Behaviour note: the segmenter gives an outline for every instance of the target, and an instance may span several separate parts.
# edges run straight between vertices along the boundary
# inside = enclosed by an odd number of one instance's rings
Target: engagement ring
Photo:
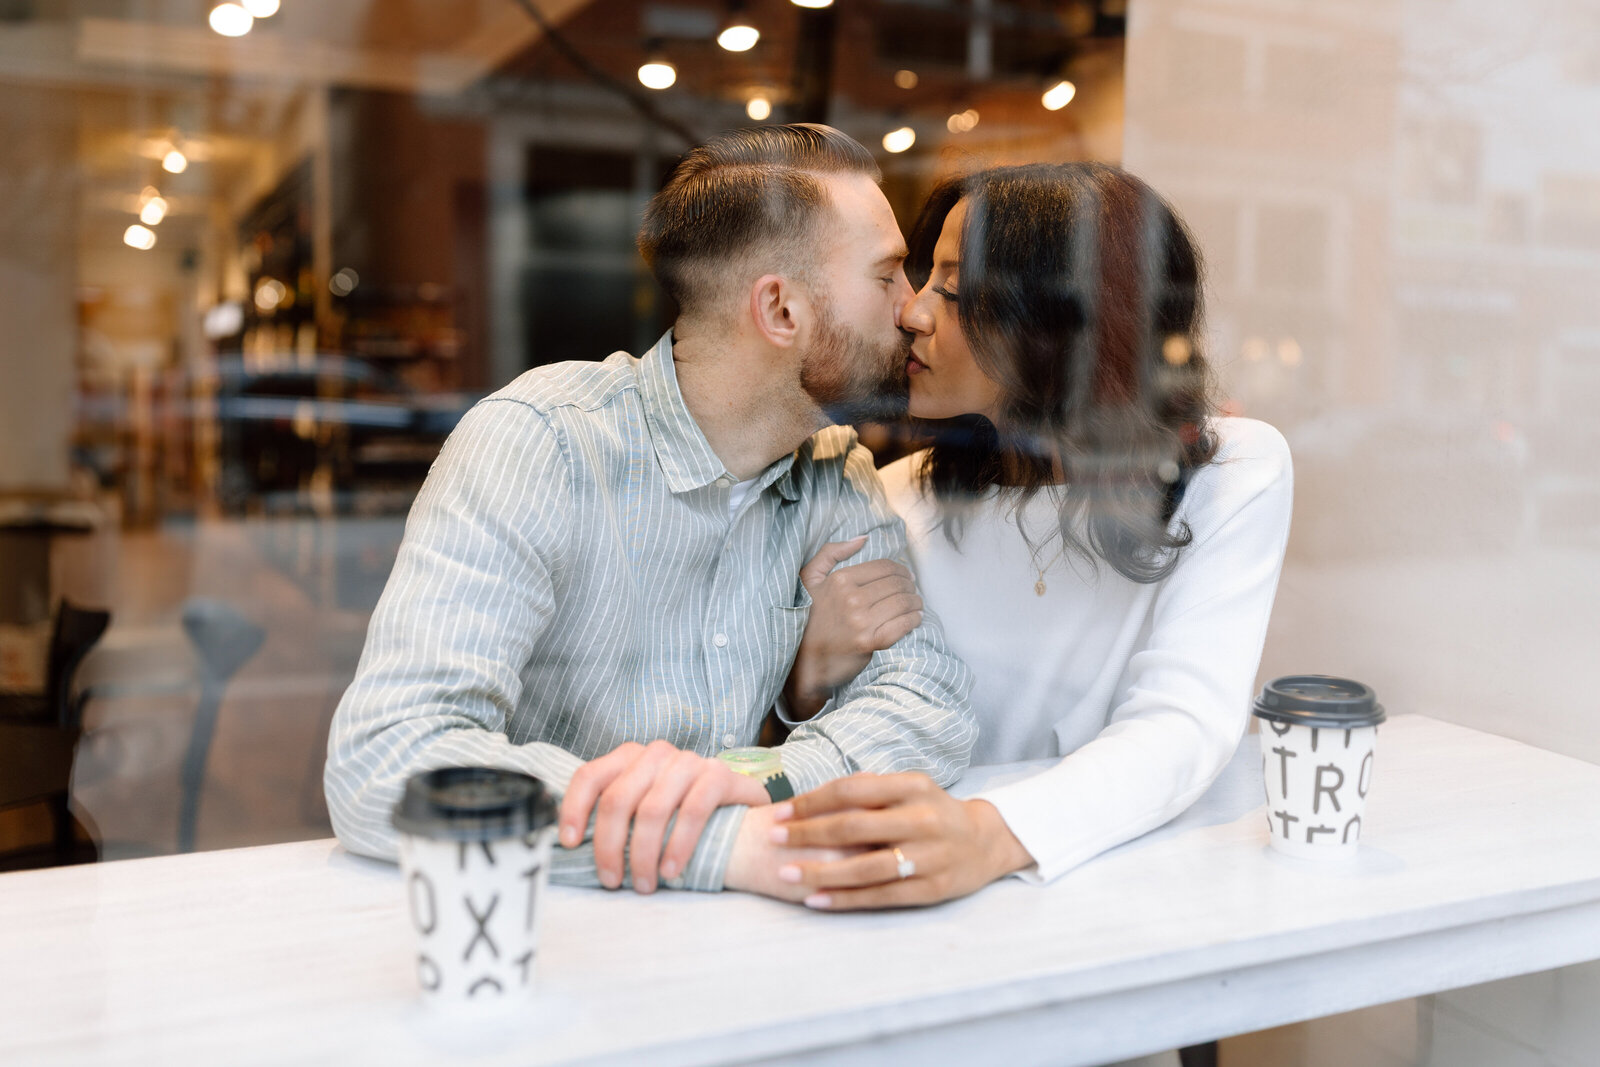
[[[905,857],[900,848],[894,847],[892,851],[897,863],[898,877],[903,880],[909,878],[914,875],[916,867],[914,861]]]

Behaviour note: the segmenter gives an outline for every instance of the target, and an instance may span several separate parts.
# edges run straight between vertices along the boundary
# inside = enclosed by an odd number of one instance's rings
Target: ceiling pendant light
[[[716,38],[718,45],[726,51],[739,53],[749,51],[760,40],[760,32],[743,13],[743,3],[735,2],[730,7],[728,18]]]
[[[243,8],[256,19],[266,19],[276,14],[280,8],[280,0],[238,0]]]
[[[167,201],[158,194],[147,197],[143,197],[139,212],[140,222],[147,226],[159,225],[169,210]]]
[[[156,243],[156,234],[150,229],[143,225],[135,223],[127,227],[123,236],[123,242],[128,246],[143,251],[153,248]]]
[[[208,20],[213,31],[225,37],[241,37],[249,33],[253,25],[254,17],[241,3],[225,2],[215,5],[210,12]]]
[[[790,0],[795,6],[808,9],[823,9],[831,6],[834,0]]]
[[[947,120],[947,129],[952,133],[965,133],[975,128],[979,120],[979,112],[970,108],[960,112],[951,114]]]
[[[885,150],[893,154],[903,153],[914,145],[916,138],[915,130],[909,126],[902,126],[887,133],[883,136],[882,143]]]
[[[772,102],[765,94],[758,94],[751,97],[746,104],[746,114],[752,120],[760,122],[770,118],[772,111]]]
[[[641,84],[650,89],[660,91],[671,87],[676,82],[677,76],[676,68],[665,56],[658,41],[652,41],[647,47],[647,59],[638,69],[637,76]]]
[[[1065,107],[1072,101],[1076,94],[1076,86],[1070,80],[1062,79],[1057,81],[1044,92],[1041,98],[1041,102],[1046,109],[1052,111],[1058,111]]]

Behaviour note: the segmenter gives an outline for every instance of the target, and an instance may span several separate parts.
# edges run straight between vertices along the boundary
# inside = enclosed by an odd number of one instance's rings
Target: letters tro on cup
[[[1312,674],[1284,676],[1267,684],[1255,702],[1254,713],[1259,719],[1263,779],[1268,802],[1266,810],[1270,844],[1277,851],[1301,858],[1334,860],[1352,858],[1361,839],[1366,800],[1371,787],[1378,728],[1387,716],[1372,687],[1351,679]]]

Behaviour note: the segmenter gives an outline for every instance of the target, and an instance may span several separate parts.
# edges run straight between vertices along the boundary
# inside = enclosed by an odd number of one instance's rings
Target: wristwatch
[[[794,798],[793,788],[783,769],[781,756],[777,749],[757,747],[744,747],[724,750],[717,757],[738,773],[756,779],[765,789],[773,803]]]

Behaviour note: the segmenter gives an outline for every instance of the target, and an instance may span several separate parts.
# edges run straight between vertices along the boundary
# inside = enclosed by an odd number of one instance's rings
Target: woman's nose
[[[899,317],[899,325],[901,329],[920,335],[927,335],[933,333],[934,319],[928,300],[933,296],[929,287],[925,287],[922,291],[913,294],[912,298],[902,306]]]

